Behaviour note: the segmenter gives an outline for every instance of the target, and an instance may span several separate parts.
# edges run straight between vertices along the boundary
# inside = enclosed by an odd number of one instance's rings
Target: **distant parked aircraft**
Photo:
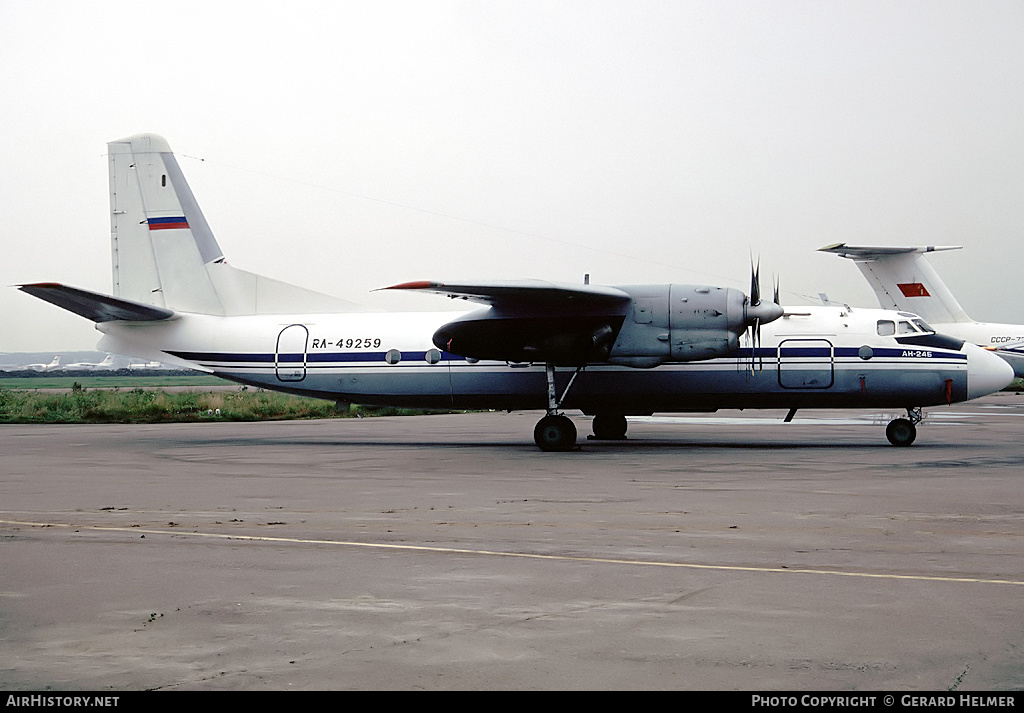
[[[62,355],[59,354],[54,356],[53,360],[48,364],[39,363],[26,365],[15,370],[29,370],[43,372],[55,371],[62,368],[61,361]]]
[[[166,365],[158,361],[149,361],[147,362],[132,362],[127,366],[131,370],[166,370],[180,368],[172,366]]]
[[[65,371],[87,370],[90,371],[100,371],[113,370],[117,368],[114,361],[115,359],[114,355],[108,354],[101,362],[95,363],[82,362],[67,364],[62,367]]]
[[[840,243],[819,249],[853,260],[874,291],[881,306],[886,309],[895,309],[915,313],[926,321],[937,331],[978,345],[995,352],[1012,366],[1017,377],[1024,376],[1024,325],[977,322],[969,317],[948,288],[924,256],[931,252],[961,249],[962,246],[903,246],[899,247],[857,246]]]

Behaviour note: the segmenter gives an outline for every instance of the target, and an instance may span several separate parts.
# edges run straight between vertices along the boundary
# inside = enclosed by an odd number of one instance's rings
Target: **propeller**
[[[763,369],[763,358],[758,355],[759,348],[761,343],[761,325],[772,322],[783,315],[784,310],[779,304],[779,281],[775,279],[773,301],[769,303],[762,301],[760,288],[759,265],[759,258],[756,266],[751,258],[751,284],[750,295],[745,306],[745,320],[751,331],[750,341],[752,349],[751,366],[751,371],[759,371]]]

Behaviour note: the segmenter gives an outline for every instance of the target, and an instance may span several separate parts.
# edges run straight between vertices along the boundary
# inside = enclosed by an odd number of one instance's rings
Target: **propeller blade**
[[[751,258],[751,278],[750,301],[752,305],[757,305],[761,303],[759,278],[759,258],[756,266],[756,268]]]
[[[770,323],[783,316],[784,310],[779,303],[780,285],[777,275],[773,281],[774,291],[772,303],[762,302],[760,287],[760,259],[755,263],[751,255],[751,285],[750,294],[744,308],[751,352],[750,373],[752,374],[763,371],[763,356],[761,352],[761,323]]]
[[[759,355],[759,349],[761,341],[761,337],[760,332],[761,322],[760,318],[755,318],[752,328],[751,351],[751,372],[760,372],[763,368],[763,361]]]

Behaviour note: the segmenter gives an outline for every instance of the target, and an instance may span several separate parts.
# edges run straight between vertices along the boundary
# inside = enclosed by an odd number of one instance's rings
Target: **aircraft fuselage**
[[[162,360],[188,364],[240,383],[342,402],[433,408],[496,409],[544,409],[546,404],[545,364],[468,360],[432,345],[434,331],[459,313],[435,313],[380,313],[221,317],[188,313],[167,322],[106,322],[97,327],[107,335],[100,348],[149,356],[158,344]],[[763,328],[761,346],[754,351],[747,343],[729,357],[687,362],[666,362],[650,369],[588,364],[565,395],[563,407],[588,413],[613,412],[632,415],[662,411],[715,410],[719,408],[820,408],[824,407],[903,408],[948,404],[973,397],[969,374],[973,345],[961,346],[936,335],[914,344],[878,334],[878,320],[892,320],[893,312],[802,306],[798,314],[788,315]],[[564,366],[555,375],[561,393],[575,370]]]

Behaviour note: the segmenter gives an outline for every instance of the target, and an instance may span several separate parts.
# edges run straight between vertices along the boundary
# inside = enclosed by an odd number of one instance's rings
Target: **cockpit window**
[[[885,320],[879,320],[877,323],[877,334],[880,336],[890,336],[895,334],[895,324],[893,321]]]
[[[912,320],[913,324],[922,332],[934,332],[935,330],[928,325],[925,321],[919,318],[915,318],[917,319]]]
[[[903,334],[912,334],[916,333],[914,326],[909,322],[901,320],[898,324],[898,333],[902,335]]]

